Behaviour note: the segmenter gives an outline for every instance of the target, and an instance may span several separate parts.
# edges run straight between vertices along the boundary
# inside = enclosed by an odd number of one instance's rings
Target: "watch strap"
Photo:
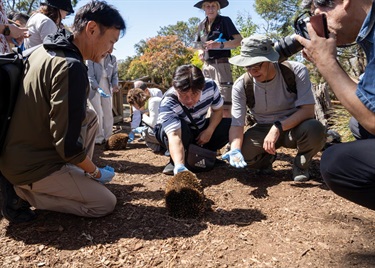
[[[278,129],[279,129],[280,132],[283,132],[283,128],[281,122],[278,120],[279,121],[275,121],[273,125]]]

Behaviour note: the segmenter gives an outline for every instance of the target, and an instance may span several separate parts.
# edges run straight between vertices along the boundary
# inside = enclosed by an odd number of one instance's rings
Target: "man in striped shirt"
[[[223,101],[218,88],[214,81],[204,78],[202,71],[198,67],[191,65],[183,65],[178,67],[174,75],[172,83],[173,87],[166,92],[160,104],[157,124],[155,128],[156,137],[162,145],[169,150],[171,158],[169,163],[162,172],[165,174],[172,175],[188,169],[185,166],[185,151],[191,143],[198,145],[210,150],[215,151],[223,147],[229,140],[229,131],[231,120],[230,118],[222,118],[223,108]],[[188,117],[187,112],[190,113],[193,123]],[[210,109],[210,117],[207,116]]]

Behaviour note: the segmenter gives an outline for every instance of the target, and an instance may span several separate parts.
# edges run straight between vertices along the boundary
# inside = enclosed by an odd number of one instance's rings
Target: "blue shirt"
[[[159,113],[157,121],[158,124],[162,124],[166,134],[168,134],[181,128],[181,120],[185,120],[189,125],[191,122],[178,101],[178,98],[176,94],[176,90],[172,87],[165,93],[159,107]],[[206,117],[209,107],[215,110],[220,108],[224,102],[221,96],[218,88],[215,82],[210,79],[206,79],[206,83],[199,100],[195,106],[189,109],[188,109],[191,115],[199,129],[202,129],[206,121]]]
[[[370,110],[375,113],[375,26],[375,3],[373,2],[372,8],[365,20],[359,33],[356,41],[363,49],[366,55],[367,61],[368,62],[365,71],[365,73],[361,76],[359,84],[358,83],[356,94],[362,103]]]

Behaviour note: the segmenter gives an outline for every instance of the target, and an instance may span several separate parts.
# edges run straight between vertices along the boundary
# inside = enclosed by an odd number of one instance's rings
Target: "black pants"
[[[333,145],[323,152],[320,165],[322,175],[329,188],[338,195],[358,204],[373,210],[375,210],[375,139],[367,139],[352,142]]]
[[[231,118],[223,118],[219,124],[216,128],[209,142],[204,144],[203,148],[209,149],[215,151],[222,148],[228,143],[229,139],[229,130],[231,123]],[[204,127],[199,130],[195,130],[194,127],[188,125],[185,120],[181,120],[182,143],[185,149],[188,148],[189,144],[196,144],[196,139],[201,132],[208,127],[209,123],[209,119],[207,119]],[[162,126],[157,124],[154,129],[155,135],[160,144],[165,148],[169,150],[168,138]]]

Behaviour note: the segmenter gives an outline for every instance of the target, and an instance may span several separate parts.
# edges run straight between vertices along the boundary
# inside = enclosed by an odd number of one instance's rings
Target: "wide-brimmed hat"
[[[202,8],[202,4],[205,2],[212,2],[216,1],[219,2],[220,6],[220,9],[222,9],[229,5],[229,2],[226,0],[204,0],[200,1],[193,6],[196,7],[200,9]]]
[[[40,4],[42,5],[46,5],[59,9],[66,11],[70,14],[74,13],[74,11],[70,0],[42,0]]]
[[[279,60],[279,55],[274,48],[273,43],[270,39],[263,35],[258,35],[258,34],[243,39],[241,42],[241,46],[240,55],[235,56],[229,59],[230,63],[235,65],[244,67],[253,65],[261,62],[270,61],[274,62]]]

